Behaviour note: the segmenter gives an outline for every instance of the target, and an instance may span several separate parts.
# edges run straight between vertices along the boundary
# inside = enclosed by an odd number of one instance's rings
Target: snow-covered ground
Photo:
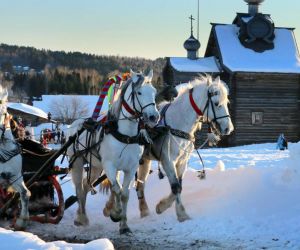
[[[265,249],[300,249],[300,143],[289,143],[289,150],[283,151],[275,150],[275,143],[244,146],[238,147],[205,149],[201,151],[207,170],[207,176],[205,180],[200,180],[197,176],[196,170],[201,168],[197,155],[193,154],[189,162],[189,168],[184,179],[182,197],[186,210],[192,219],[183,223],[177,222],[174,206],[161,215],[155,214],[155,205],[171,191],[167,179],[159,180],[157,176],[157,164],[153,163],[154,172],[150,175],[146,189],[146,196],[151,212],[150,216],[141,219],[139,215],[138,201],[133,188],[128,207],[128,224],[133,232],[133,236],[120,236],[118,232],[118,223],[114,223],[108,218],[104,217],[102,213],[107,197],[99,192],[95,195],[88,195],[87,210],[90,220],[90,227],[77,227],[72,224],[77,208],[76,204],[66,210],[63,218],[59,225],[41,224],[32,221],[27,230],[31,233],[9,231],[3,228],[0,229],[1,249],[108,249],[113,248],[109,240],[99,240],[107,237],[117,249]],[[65,198],[75,193],[69,177],[63,180],[62,186]],[[56,240],[74,242],[72,244]],[[67,167],[67,161],[62,164]]]

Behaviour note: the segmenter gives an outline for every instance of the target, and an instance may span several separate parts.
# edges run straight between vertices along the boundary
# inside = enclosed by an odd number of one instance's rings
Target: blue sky
[[[192,14],[197,17],[197,0],[0,0],[0,43],[31,46],[54,50],[79,51],[102,55],[138,56],[148,58],[153,58],[169,56],[186,56],[183,46],[183,42],[190,35],[190,23],[188,17]],[[201,44],[200,57],[204,52],[212,23],[231,23],[235,16],[236,12],[247,12],[248,8],[244,0],[200,0],[200,40]],[[296,40],[300,43],[300,0],[265,0],[261,7],[261,12],[271,14],[277,27],[295,27]]]

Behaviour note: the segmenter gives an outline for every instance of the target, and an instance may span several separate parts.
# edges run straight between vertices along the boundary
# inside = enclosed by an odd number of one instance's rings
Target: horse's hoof
[[[76,220],[74,220],[74,225],[77,226],[88,226],[89,223],[84,223],[80,221]]]
[[[105,217],[109,217],[110,215],[110,210],[105,207],[103,210],[103,214]]]
[[[24,231],[26,228],[28,223],[28,219],[21,219],[19,217],[13,225],[13,228],[18,231]]]
[[[120,228],[119,230],[120,234],[123,234],[132,235],[132,231],[127,227],[123,228]]]
[[[157,214],[161,214],[163,212],[160,208],[159,203],[156,207],[156,212]]]
[[[177,218],[179,222],[183,222],[187,220],[191,220],[191,218],[187,215],[185,216],[179,217]]]
[[[83,226],[83,224],[78,221],[75,220],[74,223],[75,226]]]
[[[88,217],[84,214],[78,214],[75,220],[74,221],[74,225],[79,226],[87,226],[89,225],[89,221]]]
[[[141,219],[142,218],[149,216],[150,213],[149,210],[144,210],[140,212]]]
[[[117,222],[121,221],[121,217],[115,217],[111,214],[110,213],[110,217],[113,222]]]

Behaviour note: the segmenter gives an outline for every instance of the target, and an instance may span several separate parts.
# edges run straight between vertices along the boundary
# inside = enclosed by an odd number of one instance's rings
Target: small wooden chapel
[[[223,24],[213,23],[204,57],[197,57],[197,52],[200,47],[200,43],[193,35],[192,29],[191,35],[184,43],[184,47],[187,51],[187,57],[169,57],[163,71],[164,81],[169,84],[178,84],[187,82],[204,73],[219,77],[228,84],[230,91],[230,111],[235,128],[234,132],[222,141],[222,145],[232,146],[255,143],[276,142],[278,135],[283,133],[288,140],[296,142],[300,140],[300,57],[293,29],[288,27],[276,27],[275,23],[270,14],[260,13],[260,6],[264,0],[244,0],[248,5],[248,13],[237,13],[231,24]]]

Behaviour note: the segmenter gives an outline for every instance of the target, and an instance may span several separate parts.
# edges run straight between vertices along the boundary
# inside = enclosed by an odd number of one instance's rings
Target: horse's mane
[[[206,75],[204,76],[200,76],[193,80],[187,83],[184,83],[180,85],[178,85],[179,87],[177,88],[178,94],[174,101],[175,102],[179,100],[183,94],[187,93],[190,89],[200,87],[200,86],[207,87],[208,92],[213,92],[219,90],[220,96],[219,104],[222,105],[229,102],[228,97],[228,88],[225,82],[224,82],[218,77],[214,79],[210,75]],[[162,102],[159,106],[163,106],[166,102]]]
[[[109,114],[110,118],[108,119],[114,118],[118,118],[120,113],[122,101],[122,98],[120,97],[124,96],[125,92],[131,81],[130,79],[125,82],[126,83],[121,84],[121,88],[117,91],[113,100],[114,100],[112,104],[110,109],[109,110]]]

